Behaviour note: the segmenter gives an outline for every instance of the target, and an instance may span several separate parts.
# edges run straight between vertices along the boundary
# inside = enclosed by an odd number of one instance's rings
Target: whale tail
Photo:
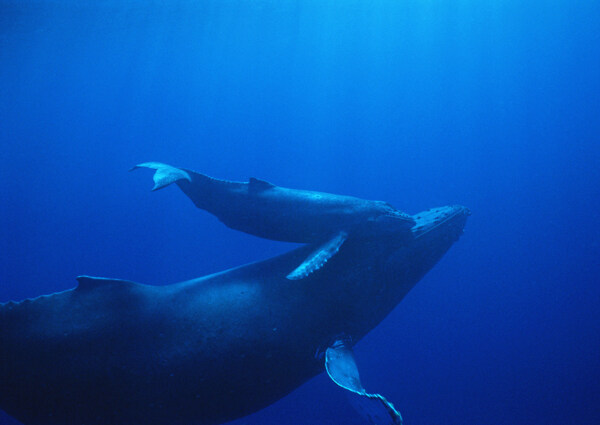
[[[161,189],[173,183],[183,180],[192,181],[190,175],[185,171],[181,169],[170,166],[169,165],[156,162],[147,162],[136,165],[128,171],[132,171],[141,168],[145,168],[154,169],[155,171],[153,178],[155,184],[152,189],[153,191]]]
[[[221,193],[224,187],[231,189],[239,189],[245,185],[242,183],[219,179],[184,168],[178,168],[165,164],[157,162],[145,162],[132,167],[129,172],[141,168],[146,168],[156,170],[153,176],[154,184],[153,191],[161,189],[175,183],[194,204],[198,208],[203,209],[215,215],[220,218],[218,212],[218,203],[215,205],[215,199],[219,199],[216,194]]]

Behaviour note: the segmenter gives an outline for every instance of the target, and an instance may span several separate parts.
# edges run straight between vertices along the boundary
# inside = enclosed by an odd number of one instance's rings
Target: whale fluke
[[[132,171],[139,168],[147,168],[156,170],[153,176],[154,184],[153,191],[158,190],[180,180],[187,180],[191,182],[191,178],[186,171],[162,163],[154,162],[147,162],[136,165],[128,171]]]

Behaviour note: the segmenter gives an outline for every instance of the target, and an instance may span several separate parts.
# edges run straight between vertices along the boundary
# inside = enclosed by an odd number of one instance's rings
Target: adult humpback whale
[[[120,280],[80,277],[77,288],[64,292],[0,306],[0,408],[28,425],[204,425],[221,423],[249,414],[274,402],[325,369],[335,382],[381,410],[379,423],[401,424],[400,415],[382,396],[365,392],[361,385],[350,347],[386,316],[424,274],[440,259],[462,232],[469,211],[460,205],[435,209],[412,217],[415,223],[407,237],[392,230],[379,232],[373,237],[348,238],[342,250],[330,260],[327,266],[292,284],[286,278],[287,272],[316,249],[311,244],[277,257],[208,276],[167,286],[155,287]]]

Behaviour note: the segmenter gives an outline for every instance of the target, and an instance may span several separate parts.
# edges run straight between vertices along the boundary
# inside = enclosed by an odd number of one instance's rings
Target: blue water
[[[221,178],[242,180],[254,175],[281,185],[385,200],[410,213],[445,204],[462,203],[473,211],[463,237],[392,313],[355,348],[365,388],[385,394],[403,414],[407,425],[600,424],[600,41],[600,4],[592,1],[488,1],[242,0],[150,1],[0,0],[0,301],[15,300],[72,288],[79,274],[117,277],[156,285],[185,280],[287,251],[291,245],[263,240],[228,229],[172,188],[151,194],[148,173],[126,173],[133,164],[151,160],[187,167]],[[294,424],[362,424],[341,391],[322,375],[265,410],[238,421],[235,425]],[[17,424],[7,416],[0,416],[1,424]]]

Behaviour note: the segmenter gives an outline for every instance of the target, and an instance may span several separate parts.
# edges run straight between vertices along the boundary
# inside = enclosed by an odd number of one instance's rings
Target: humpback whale
[[[410,217],[414,223],[408,232],[382,228],[369,237],[366,232],[355,238],[348,237],[342,249],[323,267],[291,285],[287,277],[289,270],[316,250],[314,242],[279,256],[196,279],[164,286],[151,286],[123,280],[80,276],[76,288],[59,293],[0,305],[0,408],[27,425],[213,425],[239,418],[266,407],[323,371],[365,407],[370,423],[401,425],[401,415],[383,395],[368,393],[362,386],[351,347],[389,314],[415,284],[433,267],[462,233],[470,210],[459,205],[433,209]]]
[[[287,275],[288,279],[295,280],[303,278],[322,267],[337,252],[348,237],[373,237],[377,234],[395,232],[399,236],[410,236],[410,230],[415,223],[413,218],[383,201],[370,201],[349,196],[280,187],[260,179],[252,178],[246,183],[220,180],[193,171],[155,162],[148,162],[137,165],[131,169],[146,168],[155,169],[153,190],[158,190],[175,182],[196,206],[213,214],[227,226],[260,237],[279,241],[315,244],[315,248],[304,261]]]

